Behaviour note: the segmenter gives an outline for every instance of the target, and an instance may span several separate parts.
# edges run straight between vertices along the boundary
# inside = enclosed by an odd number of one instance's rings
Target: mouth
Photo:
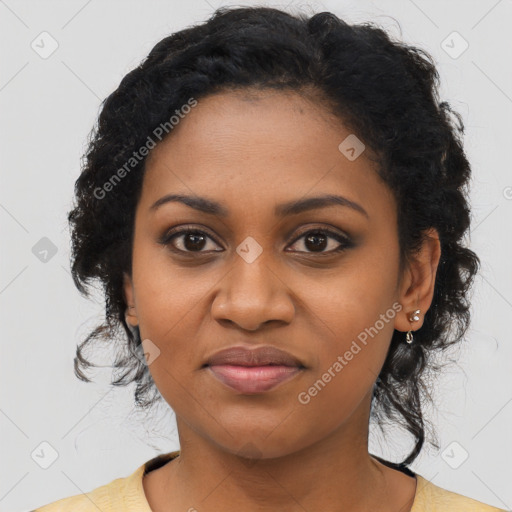
[[[271,346],[265,346],[254,349],[249,349],[242,346],[237,346],[220,351],[210,357],[204,366],[213,377],[233,390],[246,394],[262,393],[274,389],[279,385],[292,379],[303,371],[305,367],[299,360],[290,354]]]
[[[295,366],[294,367],[279,365],[251,366],[218,365],[207,366],[213,376],[231,388],[242,393],[260,393],[273,389],[282,383],[289,380],[301,372],[303,368]]]

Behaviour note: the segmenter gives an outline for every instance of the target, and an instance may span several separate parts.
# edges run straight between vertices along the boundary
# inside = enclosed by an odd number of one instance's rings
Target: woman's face
[[[126,319],[139,327],[153,380],[181,424],[230,453],[238,453],[249,444],[263,459],[295,452],[335,433],[342,425],[367,422],[372,388],[385,359],[394,328],[408,329],[401,306],[396,202],[386,185],[379,179],[359,142],[351,138],[338,148],[351,133],[322,109],[293,93],[267,92],[249,97],[244,93],[227,92],[202,99],[148,156],[141,198],[136,211],[132,275],[125,280],[126,301],[135,306]],[[296,358],[304,368],[281,369],[288,379],[267,390],[255,376],[235,389],[221,380],[222,369],[204,365],[219,350],[235,346],[254,348],[265,345],[281,349]],[[170,194],[196,199],[196,208],[176,200],[151,205]],[[313,198],[330,195],[343,197],[338,203],[308,202]],[[163,243],[167,233],[178,228],[204,233],[179,234]],[[305,208],[289,211],[281,205],[298,205],[305,201]],[[209,211],[198,208],[207,202]]]

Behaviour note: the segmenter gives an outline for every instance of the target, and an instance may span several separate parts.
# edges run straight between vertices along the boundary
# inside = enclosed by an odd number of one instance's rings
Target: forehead
[[[152,150],[147,159],[141,204],[147,207],[166,193],[185,193],[211,197],[226,204],[262,205],[262,201],[279,202],[314,193],[340,193],[355,201],[376,204],[390,194],[375,172],[375,165],[364,153],[352,161],[338,148],[342,142],[355,135],[322,105],[294,93],[275,91],[239,91],[220,93],[198,100],[198,104],[178,122],[170,134]]]

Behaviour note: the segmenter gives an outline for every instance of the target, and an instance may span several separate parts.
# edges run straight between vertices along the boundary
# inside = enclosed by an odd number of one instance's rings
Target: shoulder
[[[31,512],[65,512],[69,511],[78,512],[97,512],[98,509],[107,512],[118,510],[111,507],[111,497],[119,493],[120,489],[126,478],[115,480],[107,484],[97,488],[89,492],[64,498],[38,508]]]
[[[411,512],[507,512],[506,510],[485,504],[476,500],[437,486],[417,473],[417,487],[415,499]]]
[[[116,479],[89,492],[75,495],[61,499],[36,509],[30,512],[97,512],[100,510],[103,512],[125,512],[125,508],[126,500],[130,500],[130,496],[138,500],[140,499],[140,491],[138,487],[137,482],[142,479],[142,472],[145,466],[141,466],[130,476]]]
[[[145,473],[158,468],[179,455],[179,450],[162,454],[151,459],[140,466],[129,476],[116,479],[89,492],[75,495],[53,502],[36,509],[30,512],[99,512],[152,512],[146,499],[142,481]]]

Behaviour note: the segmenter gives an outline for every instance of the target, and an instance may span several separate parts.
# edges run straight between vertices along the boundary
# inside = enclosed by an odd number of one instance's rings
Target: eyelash
[[[305,251],[296,251],[300,253],[323,255],[330,255],[341,252],[354,246],[354,244],[349,238],[326,228],[313,228],[302,233],[296,238],[294,240],[291,245],[293,245],[301,239],[311,234],[324,234],[328,235],[328,238],[333,238],[341,244],[338,248],[328,251],[323,252]],[[209,238],[219,245],[217,241],[210,235],[206,232],[195,228],[187,228],[172,230],[164,234],[158,241],[161,245],[170,246],[171,251],[183,254],[198,254],[212,252],[223,252],[221,251],[189,251],[176,248],[172,246],[172,241],[180,236],[190,234],[201,235]]]

